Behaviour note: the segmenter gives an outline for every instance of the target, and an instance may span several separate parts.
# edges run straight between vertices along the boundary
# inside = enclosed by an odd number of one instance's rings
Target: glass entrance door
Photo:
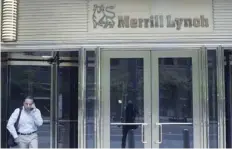
[[[102,102],[102,121],[101,119],[102,125],[101,135],[102,145],[103,148],[119,148],[123,147],[132,148],[147,148],[151,147],[151,115],[147,114],[151,112],[151,107],[149,106],[151,101],[150,64],[150,51],[103,51],[101,58],[101,68]]]
[[[152,127],[152,138],[153,147],[158,148],[197,148],[201,146],[201,132],[202,128],[201,117],[200,98],[201,98],[199,90],[200,86],[199,81],[199,68],[198,50],[186,51],[176,50],[171,50],[169,51],[152,51],[152,78]]]
[[[101,147],[106,148],[164,148],[201,147],[200,136],[201,128],[200,124],[201,116],[200,111],[198,69],[198,54],[197,50],[189,51],[152,51],[148,50],[138,51],[105,51],[103,50],[101,54],[101,129]]]

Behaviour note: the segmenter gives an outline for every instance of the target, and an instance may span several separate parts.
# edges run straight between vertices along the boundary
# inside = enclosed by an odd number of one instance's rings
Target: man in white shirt
[[[17,143],[19,148],[38,148],[38,138],[37,131],[38,127],[42,125],[43,123],[43,121],[40,110],[35,107],[34,101],[32,97],[27,97],[24,101],[20,117],[18,124],[18,131],[17,133],[14,125],[17,119],[19,114],[20,108],[15,109],[8,121],[7,128],[8,130],[14,138],[16,143]]]

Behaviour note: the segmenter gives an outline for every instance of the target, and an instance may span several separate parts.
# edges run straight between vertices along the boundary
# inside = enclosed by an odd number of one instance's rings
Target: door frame
[[[218,148],[226,148],[226,114],[225,97],[225,64],[224,47],[223,49],[220,45],[216,50],[216,57],[217,69],[216,67],[217,73],[217,83],[218,107]]]
[[[194,148],[199,148],[202,146],[201,143],[201,137],[202,123],[201,119],[202,119],[200,103],[200,84],[199,79],[198,79],[200,74],[199,71],[199,60],[198,56],[199,52],[197,49],[187,50],[180,50],[170,49],[172,50],[158,51],[151,51],[152,59],[151,57],[152,73],[152,84],[152,90],[154,90],[152,93],[152,106],[153,104],[152,113],[152,126],[153,126],[152,130],[152,134],[156,134],[152,136],[152,147],[155,148],[159,148],[160,143],[156,143],[162,141],[159,137],[160,137],[160,128],[164,125],[173,125],[170,123],[160,123],[159,120],[159,67],[159,58],[191,58],[192,60],[192,97],[193,105],[199,105],[193,108],[192,106],[193,122],[193,144]]]
[[[110,70],[109,72],[110,66],[110,59],[113,58],[143,58],[144,60],[143,64],[144,66],[143,70],[144,85],[143,83],[144,89],[144,100],[146,100],[146,102],[144,102],[144,113],[148,113],[152,111],[151,110],[149,106],[148,108],[145,106],[150,105],[151,99],[151,84],[149,80],[150,80],[150,53],[151,52],[143,50],[145,51],[123,51],[123,55],[121,52],[117,51],[102,51],[101,56],[101,86],[102,91],[101,94],[102,95],[101,102],[102,106],[101,111],[101,133],[102,131],[101,140],[102,148],[110,148],[110,114],[109,116],[110,110],[110,101],[108,100],[110,96],[110,86],[109,88],[110,82]],[[145,126],[144,127],[144,137],[143,141],[145,141],[144,146],[146,148],[151,148],[151,125],[147,125]],[[144,124],[151,124],[151,118],[149,118],[149,115],[144,115]]]
[[[158,65],[157,61],[159,57],[192,57],[192,64],[195,63],[194,68],[199,71],[193,71],[194,74],[192,74],[193,80],[199,80],[192,82],[197,96],[194,96],[193,99],[194,104],[200,105],[200,100],[196,100],[200,98],[200,80],[196,77],[200,75],[199,68],[199,52],[200,48],[195,49],[195,48],[181,48],[177,49],[160,50],[142,49],[133,50],[129,49],[127,50],[109,49],[101,49],[100,52],[101,58],[100,62],[100,66],[101,76],[100,74],[101,97],[100,101],[101,107],[100,113],[101,113],[99,129],[101,132],[100,138],[101,142],[101,147],[106,148],[110,148],[110,115],[109,117],[110,109],[110,104],[109,100],[110,92],[109,87],[110,75],[109,71],[110,67],[110,58],[144,58],[144,94],[146,101],[144,101],[144,110],[146,110],[144,116],[144,123],[149,123],[145,128],[144,133],[145,141],[148,143],[145,143],[144,147],[148,148],[152,147],[153,148],[159,147],[159,144],[154,143],[159,135],[159,132],[157,126],[157,117],[159,121],[159,107],[153,108],[151,106],[153,102],[160,103],[156,100],[159,99],[154,95],[158,95],[157,93],[159,85],[160,84],[156,83],[158,78],[157,71]],[[196,119],[193,124],[194,128],[198,125],[198,129],[194,129],[194,148],[202,147],[202,139],[204,138],[200,137],[203,129],[202,116],[200,106],[198,106],[198,110],[193,111],[193,116]],[[155,74],[157,77],[151,77]],[[153,89],[155,92],[151,93]],[[160,104],[154,104],[158,106]],[[155,112],[157,114],[151,114]],[[152,118],[147,118],[150,116]],[[198,138],[197,142],[195,140]]]

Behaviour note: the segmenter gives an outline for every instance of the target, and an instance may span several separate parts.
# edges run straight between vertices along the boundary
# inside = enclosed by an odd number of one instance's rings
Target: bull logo
[[[93,26],[94,28],[98,28],[96,27],[99,26],[103,28],[113,28],[115,24],[114,17],[115,19],[115,14],[112,10],[116,7],[114,6],[106,6],[106,7],[103,5],[97,5],[95,4],[93,8],[93,16],[92,14]]]

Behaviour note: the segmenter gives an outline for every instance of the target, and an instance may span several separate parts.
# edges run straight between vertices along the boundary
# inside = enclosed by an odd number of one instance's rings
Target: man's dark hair
[[[31,99],[34,103],[34,98],[31,96],[27,96],[24,100],[25,101],[27,99]]]

